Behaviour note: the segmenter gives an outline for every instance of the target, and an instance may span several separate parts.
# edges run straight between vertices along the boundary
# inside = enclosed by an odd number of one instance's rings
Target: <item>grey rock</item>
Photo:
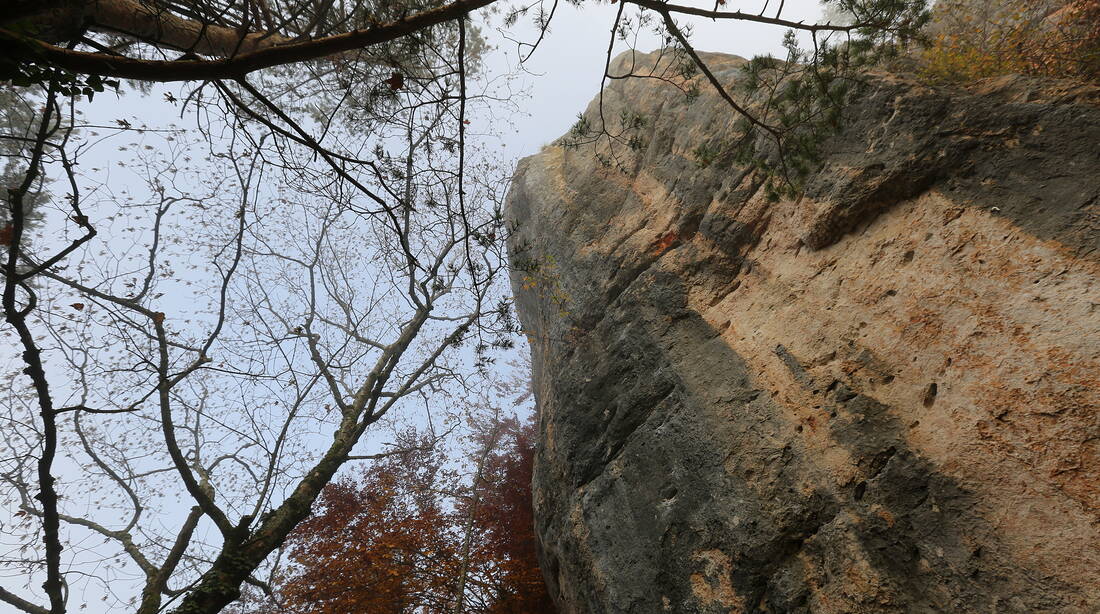
[[[696,162],[692,153],[702,138],[718,142],[732,134],[734,117],[714,94],[692,100],[652,80],[617,80],[604,92],[605,117],[627,108],[647,118],[639,149],[553,145],[520,164],[508,201],[517,309],[530,339],[542,442],[536,458],[534,498],[544,574],[563,613],[762,612],[1100,612],[1100,259],[1100,109],[1075,98],[1014,101],[1009,83],[983,94],[950,92],[883,74],[852,109],[846,129],[829,143],[826,161],[800,201],[766,202],[752,169]],[[707,55],[716,70],[734,79],[740,58]],[[596,101],[585,114],[598,122]]]

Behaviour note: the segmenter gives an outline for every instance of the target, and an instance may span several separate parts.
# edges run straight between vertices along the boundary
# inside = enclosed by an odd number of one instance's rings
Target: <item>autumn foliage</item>
[[[1039,75],[1100,81],[1100,0],[1012,0],[1005,2],[974,2],[970,0],[944,0],[937,4],[930,43],[922,58],[924,75],[936,81],[959,82],[1012,73]]]
[[[470,479],[461,484],[456,473],[447,470],[440,454],[425,448],[379,460],[356,476],[340,480],[325,488],[314,515],[299,525],[288,542],[289,568],[276,588],[276,608],[263,610],[303,614],[439,614],[455,612],[458,578],[462,569],[468,569],[461,612],[472,614],[550,614],[554,612],[537,564],[530,487],[534,440],[534,425],[510,419],[495,427],[491,449],[479,460],[482,467],[476,499],[472,495]],[[466,543],[470,544],[466,567],[462,566]],[[467,527],[473,533],[466,539]]]
[[[535,445],[535,430],[533,421],[523,424],[513,421],[500,433],[507,445],[486,459],[484,477],[485,481],[476,516],[480,536],[477,560],[494,563],[482,569],[492,579],[491,583],[496,592],[484,611],[490,614],[550,614],[554,612],[537,561],[531,493],[532,468]]]
[[[344,479],[327,486],[319,500],[319,512],[300,524],[291,537],[289,550],[294,572],[280,589],[288,611],[313,614],[384,613],[411,612],[413,607],[427,607],[432,611],[443,611],[450,591],[449,582],[458,568],[447,515],[434,492],[440,478],[438,463],[427,453],[416,451],[403,456],[394,456],[374,465],[357,479]]]

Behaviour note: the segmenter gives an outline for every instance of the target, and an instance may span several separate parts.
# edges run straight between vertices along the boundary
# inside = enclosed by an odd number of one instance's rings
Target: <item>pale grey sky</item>
[[[618,6],[609,2],[585,3],[581,9],[562,0],[557,9],[549,33],[524,67],[528,73],[518,79],[528,88],[530,99],[521,104],[526,112],[514,119],[514,127],[503,135],[508,153],[514,156],[532,155],[543,145],[563,135],[598,92],[612,25]],[[748,57],[764,53],[781,54],[784,29],[751,23],[692,19],[683,21],[693,26],[692,43],[698,50],[727,53]],[[503,40],[498,33],[488,30],[484,33],[498,46],[487,62],[491,70],[502,70],[517,63],[516,45]],[[820,0],[786,0],[782,15],[787,19],[813,21],[821,15]],[[531,40],[536,34],[530,19],[519,20],[509,33],[514,39]],[[730,10],[759,11],[765,2],[737,0],[726,6]],[[655,50],[661,41],[651,34],[639,40],[638,49],[645,52]],[[679,4],[713,9],[713,1],[687,0]],[[616,40],[615,55],[627,48],[623,42]]]
[[[520,18],[511,28],[501,28],[501,14],[482,14],[476,19],[483,24],[483,35],[494,48],[485,58],[485,74],[499,81],[502,74],[514,73],[508,89],[517,94],[512,101],[522,110],[513,115],[503,110],[494,116],[492,125],[480,128],[499,133],[504,145],[501,152],[506,160],[534,154],[542,146],[563,135],[598,92],[610,36],[609,31],[619,5],[605,1],[586,3],[581,7],[560,0],[549,32],[536,51],[519,70],[519,53],[515,41],[533,42],[538,37],[530,16]],[[761,24],[693,18],[679,21],[692,24],[692,43],[698,50],[727,53],[748,57],[764,53],[781,54],[784,29]],[[163,101],[165,91],[180,93],[180,85],[155,86],[150,96],[100,94],[94,104],[83,106],[88,116],[109,124],[115,119],[123,118],[157,127],[173,123],[181,127],[190,127],[194,119],[178,117],[179,108]],[[787,19],[813,21],[821,15],[820,0],[786,0],[783,4],[783,17]],[[726,7],[730,10],[759,11],[767,2],[737,0]],[[644,53],[656,49],[661,41],[651,34],[638,39],[637,48]],[[713,3],[705,0],[686,0],[679,4],[713,9]],[[614,55],[628,49],[624,42],[616,41]],[[544,0],[548,10],[554,0]]]

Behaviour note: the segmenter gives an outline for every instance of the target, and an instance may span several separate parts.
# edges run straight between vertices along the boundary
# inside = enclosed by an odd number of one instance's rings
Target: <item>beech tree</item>
[[[480,583],[482,591],[489,593],[482,611],[492,614],[553,614],[554,609],[538,565],[531,489],[534,457],[538,434],[535,420],[521,422],[513,418],[502,423],[493,451],[484,460],[478,503],[474,516],[478,548],[475,558],[483,569],[481,575],[491,579]]]
[[[286,548],[288,562],[268,599],[258,598],[244,611],[276,611],[303,614],[398,614],[403,612],[493,614],[553,614],[553,607],[538,567],[531,504],[531,471],[536,435],[534,422],[509,418],[488,424],[478,436],[480,449],[472,460],[475,474],[463,480],[429,442],[406,446],[407,452],[391,455],[359,473],[328,485],[320,496],[316,512],[290,534]]]
[[[459,563],[455,546],[456,535],[452,516],[439,493],[452,488],[439,451],[430,449],[414,449],[375,463],[357,476],[345,478],[326,487],[318,502],[318,512],[300,524],[288,539],[288,557],[293,567],[281,584],[276,584],[274,598],[279,611],[307,614],[335,614],[354,611],[366,614],[392,614],[417,611],[446,612],[452,602]]]
[[[504,270],[501,167],[467,142],[471,108],[508,104],[471,89],[485,41],[469,15],[500,0],[370,2],[355,0],[11,0],[0,5],[0,78],[20,110],[2,134],[6,190],[0,237],[7,393],[0,400],[0,484],[12,517],[0,533],[8,553],[3,565],[27,581],[0,587],[0,601],[23,612],[58,614],[79,609],[91,585],[118,611],[215,613],[237,600],[243,585],[272,592],[261,572],[275,565],[286,540],[342,468],[373,462],[368,433],[386,431],[402,412],[420,411],[425,423],[446,422],[449,401],[472,385],[494,346],[507,346],[514,331],[500,279]],[[621,0],[608,31],[610,42],[655,27],[675,60],[665,78],[691,96],[701,87],[715,87],[745,128],[739,151],[757,151],[761,139],[779,152],[756,160],[777,186],[795,190],[865,63],[905,45],[925,21],[925,2],[916,0],[832,0],[850,19],[840,23],[789,20],[783,2],[700,8],[656,0]],[[808,35],[812,48],[805,51],[788,35],[786,61],[756,60],[748,66],[749,101],[728,91],[690,44],[692,19],[738,21]],[[84,99],[113,88],[145,90],[164,82],[185,82],[184,94],[158,90],[189,122],[186,128],[151,127],[121,118],[108,127],[82,118]],[[552,23],[557,1],[501,8],[510,18],[533,17],[539,32],[523,51],[532,54]],[[589,127],[580,135],[604,147],[627,146],[644,121],[630,121],[625,132],[609,125]],[[519,561],[523,547],[485,529],[487,538],[468,542]],[[478,510],[527,520],[521,505],[478,495]],[[531,568],[510,571],[504,562],[492,569],[514,585],[536,584]],[[107,146],[120,148],[109,160],[88,153]]]

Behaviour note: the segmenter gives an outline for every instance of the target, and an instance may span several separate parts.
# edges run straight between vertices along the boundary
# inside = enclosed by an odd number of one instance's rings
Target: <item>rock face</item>
[[[1094,91],[1008,79],[986,85],[984,93],[945,92],[883,75],[851,110],[847,129],[830,142],[825,165],[799,201],[767,202],[755,174],[722,161],[699,160],[700,143],[718,143],[732,135],[733,113],[708,91],[694,100],[652,79],[615,80],[604,94],[604,118],[628,109],[646,118],[638,148],[594,149],[552,145],[520,164],[510,195],[517,304],[531,341],[542,441],[536,463],[535,502],[544,573],[564,613],[875,612],[1094,613],[1100,610],[1100,119]],[[734,79],[742,59],[707,55],[722,79]],[[595,101],[585,115],[597,127],[599,112]],[[629,58],[618,58],[612,70],[624,71]]]

